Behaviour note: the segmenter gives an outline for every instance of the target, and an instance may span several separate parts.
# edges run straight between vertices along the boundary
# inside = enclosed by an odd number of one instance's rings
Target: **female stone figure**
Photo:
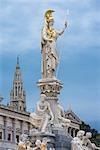
[[[81,130],[79,132],[78,130],[77,136],[73,138],[72,142],[71,143],[71,150],[84,150],[83,146],[82,145],[83,135],[84,137],[85,131]]]
[[[50,78],[54,77],[54,74],[56,70],[59,60],[59,59],[56,48],[56,42],[58,37],[63,34],[67,26],[67,22],[65,22],[65,26],[63,30],[59,32],[60,31],[56,31],[53,27],[54,21],[54,17],[53,19],[52,13],[55,11],[51,10],[47,10],[45,14],[45,24],[42,31],[42,39],[41,44],[43,59],[42,70],[43,78]]]

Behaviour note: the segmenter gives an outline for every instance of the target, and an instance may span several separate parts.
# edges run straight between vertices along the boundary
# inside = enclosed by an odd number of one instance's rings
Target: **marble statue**
[[[46,132],[46,128],[48,124],[52,124],[53,122],[54,116],[50,107],[50,104],[46,101],[46,97],[45,94],[41,94],[41,97],[39,103],[37,103],[37,108],[35,113],[31,113],[30,116],[30,121],[33,125],[41,130],[41,132]]]
[[[35,143],[36,147],[32,149],[35,150],[39,150],[37,149],[43,150],[47,150],[47,143],[51,141],[50,140],[46,138],[43,138],[41,143],[41,140],[37,139]]]
[[[19,142],[18,145],[19,146],[18,150],[27,150],[27,145],[28,139],[28,135],[24,134],[22,134]]]
[[[36,150],[40,149],[41,141],[42,140],[37,139],[35,143],[36,147],[33,148],[33,150]]]
[[[65,118],[65,114],[63,108],[59,103],[60,102],[57,102],[57,106],[56,111],[59,122],[59,126],[60,125],[64,127],[68,127],[69,126],[71,121],[70,120]]]
[[[61,31],[56,31],[53,26],[54,24],[54,19],[52,13],[55,11],[53,10],[47,10],[45,14],[45,22],[42,32],[42,37],[41,46],[43,59],[42,70],[43,78],[51,78],[55,76],[55,72],[59,61],[59,57],[57,53],[56,46],[56,42],[59,36],[61,36],[64,32],[67,26],[67,22],[65,22],[65,26],[63,30]]]
[[[77,132],[77,136],[73,138],[72,142],[71,143],[71,150],[84,150],[82,146],[82,143],[83,137],[85,133],[85,131],[81,130]]]
[[[42,140],[42,141],[38,139],[36,140],[35,145],[37,145],[33,148],[31,147],[32,143],[29,141],[27,137],[29,137],[23,134],[21,137],[21,139],[18,145],[19,146],[18,150],[40,150],[38,149],[43,150],[47,150],[47,143],[51,141],[47,138],[45,136]]]
[[[92,137],[92,133],[91,132],[87,132],[85,136],[84,133],[85,135],[85,131],[81,130],[79,132],[78,130],[77,136],[74,138],[73,139],[71,143],[71,150],[100,150],[99,146],[98,148],[94,143],[91,143],[90,138]]]
[[[92,133],[91,132],[87,132],[85,136],[84,136],[82,141],[82,145],[84,148],[84,150],[100,150],[99,146],[98,148],[94,143],[91,143],[90,138],[92,137]]]

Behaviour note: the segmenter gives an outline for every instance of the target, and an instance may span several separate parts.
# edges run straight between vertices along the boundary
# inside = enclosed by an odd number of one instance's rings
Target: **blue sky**
[[[41,35],[41,31],[43,24],[43,16],[45,11],[50,8],[55,10],[54,17],[55,15],[55,29],[62,29],[64,25],[66,18],[68,22],[68,27],[66,31],[62,37],[58,40],[57,44],[57,48],[60,54],[60,64],[58,69],[58,73],[57,77],[63,82],[64,86],[59,99],[65,110],[71,107],[74,112],[84,121],[100,131],[100,73],[100,9],[100,2],[97,0],[82,0],[84,1],[76,0],[0,0],[0,93],[4,98],[3,103],[7,104],[9,101],[9,94],[12,87],[17,55],[20,55],[20,63],[24,85],[26,91],[27,97],[27,104],[28,110],[33,111],[35,108],[36,103],[39,99],[39,90],[37,87],[36,83],[41,77],[41,71],[40,73],[41,63],[40,45]]]

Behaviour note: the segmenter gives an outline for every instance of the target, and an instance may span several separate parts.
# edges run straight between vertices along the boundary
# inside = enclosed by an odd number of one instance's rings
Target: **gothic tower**
[[[16,110],[21,111],[26,111],[26,96],[25,91],[23,87],[23,82],[21,78],[21,72],[19,62],[19,57],[17,57],[17,61],[16,68],[14,76],[13,85],[13,87],[10,93],[10,107],[12,107]]]

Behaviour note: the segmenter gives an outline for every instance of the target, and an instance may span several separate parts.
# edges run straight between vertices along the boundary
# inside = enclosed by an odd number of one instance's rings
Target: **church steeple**
[[[19,62],[19,57],[17,57],[17,61],[16,68],[14,76],[13,84],[13,88],[10,93],[10,106],[17,110],[22,111],[26,111],[26,97],[25,90],[23,88],[23,82],[21,76],[21,72]]]

